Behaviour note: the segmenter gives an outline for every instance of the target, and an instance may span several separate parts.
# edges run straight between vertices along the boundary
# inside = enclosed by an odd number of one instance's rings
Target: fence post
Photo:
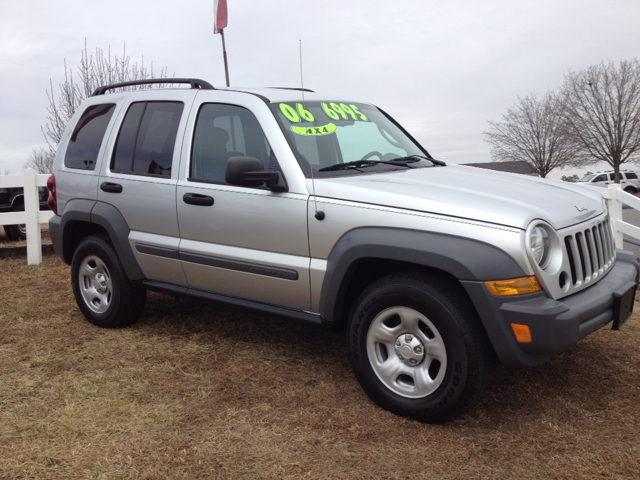
[[[40,225],[38,220],[39,210],[39,197],[35,170],[31,169],[23,169],[24,195],[24,210],[27,239],[27,261],[28,265],[38,264],[42,262],[42,251]]]
[[[615,244],[616,248],[621,249],[623,248],[623,234],[619,228],[619,222],[621,222],[623,218],[622,213],[622,203],[618,197],[618,192],[622,192],[620,184],[609,184],[609,189],[611,196],[609,203],[609,207],[610,221],[612,226]]]

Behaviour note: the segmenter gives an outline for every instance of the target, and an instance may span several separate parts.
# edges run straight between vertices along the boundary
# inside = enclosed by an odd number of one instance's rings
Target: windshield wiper
[[[377,165],[378,164],[384,164],[408,168],[413,168],[408,165],[408,163],[412,163],[422,160],[418,158],[404,157],[388,161],[378,160],[359,160],[343,163],[336,164],[322,168],[318,171],[332,171],[352,168],[356,169],[360,168],[364,168]]]
[[[391,162],[405,161],[409,162],[410,161],[414,161],[412,162],[423,160],[427,160],[431,162],[435,165],[442,166],[446,166],[446,163],[443,161],[421,155],[410,155],[405,157],[399,157],[395,159],[391,160]]]

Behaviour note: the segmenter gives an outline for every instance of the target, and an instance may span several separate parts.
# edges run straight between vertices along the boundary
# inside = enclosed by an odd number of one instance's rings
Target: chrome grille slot
[[[564,237],[564,246],[570,269],[572,286],[570,290],[574,291],[596,280],[611,267],[615,259],[615,250],[610,225],[608,217],[592,222],[587,226],[582,225],[575,229]]]

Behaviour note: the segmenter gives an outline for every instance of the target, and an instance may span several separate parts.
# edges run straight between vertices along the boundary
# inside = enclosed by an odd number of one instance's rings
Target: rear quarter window
[[[68,144],[64,160],[64,165],[68,168],[88,170],[94,170],[95,168],[100,148],[108,125],[115,108],[115,104],[102,104],[89,106],[83,113],[74,129]]]

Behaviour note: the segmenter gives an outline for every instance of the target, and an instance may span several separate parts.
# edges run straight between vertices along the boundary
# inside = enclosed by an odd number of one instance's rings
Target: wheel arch
[[[17,205],[22,205],[24,209],[24,193],[22,192],[17,192],[19,193],[12,194],[10,199],[11,207],[13,210]]]
[[[329,256],[321,293],[320,312],[323,322],[337,329],[343,328],[353,305],[359,295],[366,287],[380,278],[393,273],[415,271],[439,277],[453,286],[473,305],[460,280],[481,280],[501,278],[515,278],[525,274],[511,256],[492,245],[477,240],[432,232],[388,228],[368,227],[349,231],[336,243]]]
[[[89,235],[100,234],[106,235],[116,251],[127,275],[130,280],[143,280],[145,277],[136,260],[130,247],[128,240],[130,230],[121,212],[111,205],[101,202],[90,200],[75,199],[67,202],[63,215],[59,217],[53,217],[50,222],[51,235],[54,248],[67,264],[71,264],[74,252],[81,241]]]

